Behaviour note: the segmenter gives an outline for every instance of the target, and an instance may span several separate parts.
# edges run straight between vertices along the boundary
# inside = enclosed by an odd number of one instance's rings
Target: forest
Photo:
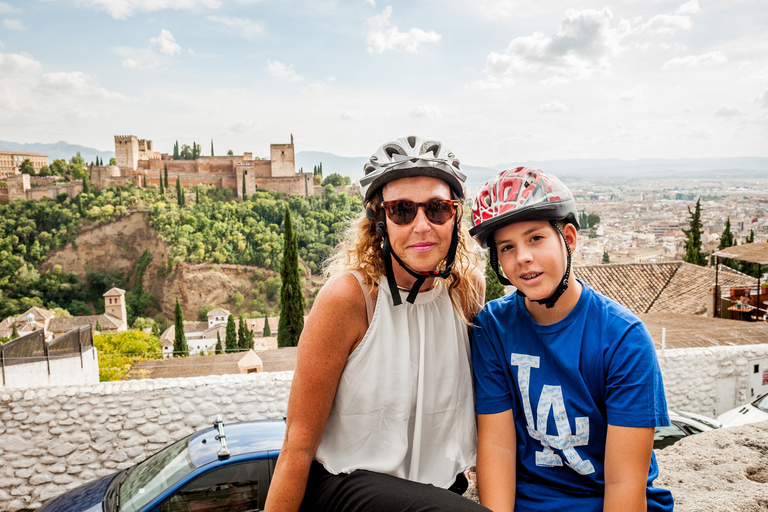
[[[282,257],[282,225],[286,205],[290,208],[301,260],[314,273],[320,273],[323,261],[336,242],[337,233],[347,220],[361,210],[361,198],[335,192],[329,185],[325,195],[305,198],[261,190],[241,201],[234,200],[232,190],[205,187],[183,190],[151,186],[146,189],[132,187],[104,189],[100,191],[86,190],[73,199],[62,193],[56,200],[17,200],[8,205],[0,205],[0,319],[18,315],[34,306],[55,310],[58,316],[99,314],[104,312],[102,293],[114,286],[128,290],[127,284],[133,276],[114,270],[104,272],[88,271],[83,279],[56,266],[48,272],[40,273],[36,268],[51,252],[73,241],[84,225],[110,222],[135,210],[149,211],[151,223],[159,235],[171,248],[171,256],[166,264],[169,272],[181,261],[244,264],[279,271]],[[139,286],[125,294],[130,326],[137,318],[150,316],[155,309],[152,295]],[[143,272],[149,262],[139,260],[135,272]],[[272,283],[264,293],[275,292]]]

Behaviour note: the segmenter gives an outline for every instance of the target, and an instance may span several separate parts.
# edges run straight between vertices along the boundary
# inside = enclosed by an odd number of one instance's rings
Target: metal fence
[[[59,359],[79,356],[81,360],[81,369],[84,365],[83,360],[83,353],[93,346],[92,328],[89,324],[72,330],[54,339],[50,343],[46,343],[44,330],[40,329],[0,345],[0,366],[2,370],[3,385],[6,385],[5,367],[38,362],[47,362],[49,376],[51,371],[50,364],[50,359]]]

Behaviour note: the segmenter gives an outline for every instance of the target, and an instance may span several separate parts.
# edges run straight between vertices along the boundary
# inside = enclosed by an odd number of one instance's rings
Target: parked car
[[[262,510],[276,462],[285,434],[285,420],[269,420],[232,423],[225,426],[219,418],[213,427],[199,431],[172,444],[134,466],[80,486],[57,497],[42,506],[38,512],[190,512],[202,510],[208,512],[249,512]]]
[[[756,397],[758,398],[750,403],[737,407],[718,416],[718,420],[722,422],[723,426],[737,426],[764,421],[768,420],[768,393]]]
[[[654,449],[661,449],[675,443],[681,438],[722,427],[718,420],[694,413],[669,410],[670,426],[660,427],[655,427],[654,440]]]

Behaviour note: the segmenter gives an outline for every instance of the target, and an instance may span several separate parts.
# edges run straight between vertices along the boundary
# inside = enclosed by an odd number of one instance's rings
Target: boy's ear
[[[578,232],[573,224],[567,223],[563,228],[563,232],[568,243],[571,249],[571,252],[575,252],[577,244]]]

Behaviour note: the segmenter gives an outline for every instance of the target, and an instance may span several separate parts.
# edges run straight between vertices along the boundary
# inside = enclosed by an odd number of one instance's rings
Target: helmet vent
[[[437,158],[441,148],[440,144],[434,141],[430,141],[423,144],[420,150],[420,155],[430,152],[432,152],[434,158]]]
[[[386,147],[385,146],[384,150],[389,158],[391,158],[395,154],[404,155],[408,155],[407,154],[403,149],[396,145],[391,145]]]
[[[415,148],[416,141],[416,137],[414,136],[407,136],[406,139],[411,148]]]

